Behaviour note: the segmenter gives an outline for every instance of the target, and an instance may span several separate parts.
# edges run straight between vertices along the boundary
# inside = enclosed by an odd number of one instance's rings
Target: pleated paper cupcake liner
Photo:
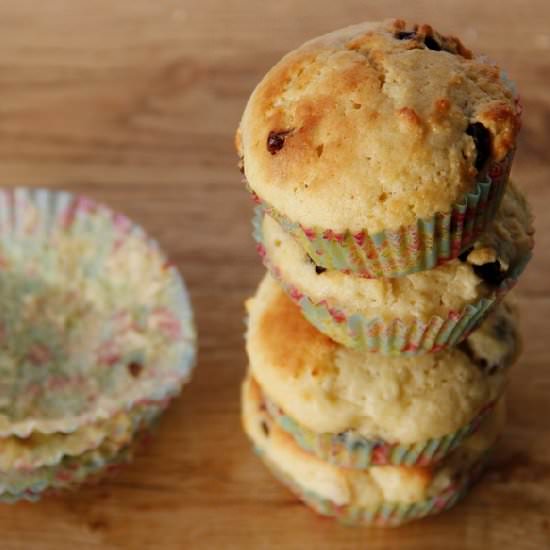
[[[150,407],[142,411],[132,419],[134,431],[128,437],[120,438],[111,433],[110,441],[104,441],[100,447],[83,453],[77,456],[65,456],[59,463],[26,471],[14,471],[0,472],[0,502],[12,503],[21,500],[36,501],[45,496],[76,489],[83,485],[95,484],[100,481],[106,476],[115,472],[122,466],[131,462],[135,453],[151,435],[156,421],[164,407]]]
[[[151,402],[135,404],[129,411],[120,411],[111,418],[86,425],[73,432],[66,434],[60,433],[52,434],[32,433],[29,437],[21,438],[14,436],[0,439],[0,483],[4,472],[16,472],[27,473],[44,466],[55,466],[68,457],[81,455],[99,448],[106,440],[126,443],[132,438],[137,428],[144,422],[148,424],[162,412],[171,402],[167,399],[160,402]]]
[[[378,352],[389,355],[411,355],[436,352],[458,344],[477,328],[489,312],[515,284],[531,258],[531,252],[525,254],[509,270],[506,277],[490,296],[482,298],[460,310],[452,311],[446,316],[434,315],[428,319],[413,318],[409,320],[398,318],[367,317],[359,313],[350,313],[327,301],[315,302],[302,291],[285,281],[278,266],[274,265],[266,253],[261,228],[261,216],[256,213],[253,222],[253,234],[257,244],[257,248],[265,266],[272,276],[277,280],[288,295],[300,308],[305,318],[321,332],[346,347],[371,352]]]
[[[289,416],[278,406],[271,401],[264,394],[264,401],[267,411],[274,420],[286,433],[290,434],[300,447],[325,461],[340,467],[363,469],[373,466],[393,465],[398,466],[429,466],[441,461],[457,448],[471,435],[476,432],[493,411],[497,401],[493,401],[485,405],[470,422],[454,432],[444,436],[409,445],[389,443],[381,439],[370,439],[350,431],[337,434],[324,433],[318,434],[306,428]]]
[[[190,377],[195,357],[195,333],[191,307],[185,286],[176,268],[170,265],[157,243],[129,219],[89,199],[60,191],[18,189],[0,189],[0,345],[3,351],[0,363],[0,437],[14,435],[25,437],[34,432],[69,433],[86,424],[107,418],[142,401],[160,401],[178,394],[182,386]]]
[[[471,245],[487,227],[494,217],[506,188],[513,157],[512,151],[505,159],[489,167],[487,180],[477,182],[473,190],[467,193],[446,212],[441,212],[429,217],[420,219],[414,224],[370,234],[366,231],[352,232],[338,232],[325,228],[303,226],[289,219],[251,190],[254,201],[296,239],[316,264],[325,268],[358,274],[372,278],[391,278],[431,269],[458,256]]]
[[[133,452],[129,446],[111,456],[104,456],[88,457],[87,461],[79,462],[75,459],[64,466],[58,466],[55,473],[50,477],[46,476],[42,479],[35,478],[32,483],[25,484],[21,481],[15,486],[6,491],[0,493],[0,502],[8,504],[14,504],[21,501],[37,502],[43,498],[62,494],[82,487],[96,484],[118,471],[123,466],[130,463],[133,458]]]
[[[490,457],[490,451],[486,452],[475,464],[458,476],[454,483],[433,497],[414,503],[407,503],[387,501],[378,506],[371,508],[349,505],[339,505],[307,489],[282,471],[260,451],[256,449],[257,453],[274,476],[278,480],[288,488],[301,500],[320,515],[334,518],[341,523],[348,525],[386,527],[395,527],[419,519],[446,511],[452,507],[465,496],[470,488],[480,477]]]

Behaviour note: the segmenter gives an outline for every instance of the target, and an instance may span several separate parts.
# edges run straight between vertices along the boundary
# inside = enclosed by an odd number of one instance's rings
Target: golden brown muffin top
[[[427,25],[410,25],[399,19],[380,23],[367,22],[316,38],[287,55],[269,71],[251,95],[236,136],[237,149],[243,160],[245,175],[252,189],[290,219],[303,225],[329,228],[336,231],[365,229],[370,232],[398,227],[449,209],[451,204],[473,189],[476,180],[482,177],[490,162],[502,160],[514,147],[519,126],[519,110],[513,94],[498,68],[481,56],[473,56],[456,38],[442,35]]]

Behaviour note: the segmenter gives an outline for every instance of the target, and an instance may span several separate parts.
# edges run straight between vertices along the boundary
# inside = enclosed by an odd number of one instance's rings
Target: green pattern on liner
[[[284,290],[300,307],[305,318],[321,332],[346,347],[372,352],[378,352],[388,355],[413,355],[440,351],[446,348],[455,346],[477,328],[489,312],[515,284],[531,258],[530,251],[520,258],[510,268],[506,278],[489,298],[480,298],[476,303],[467,305],[460,311],[451,313],[445,318],[434,315],[426,322],[416,318],[410,321],[405,321],[399,318],[385,319],[378,317],[368,318],[358,313],[350,314],[340,309],[334,308],[325,302],[316,303],[305,294],[288,284],[281,275],[279,268],[271,262],[265,251],[261,226],[263,214],[262,209],[257,209],[253,219],[253,234],[262,255],[264,264],[272,276],[278,280]]]
[[[505,191],[514,154],[512,150],[503,160],[490,166],[486,180],[476,182],[474,189],[452,205],[449,212],[436,214],[424,219],[418,219],[415,224],[392,230],[385,230],[371,235],[364,231],[352,235],[349,231],[337,233],[328,229],[316,227],[306,228],[288,218],[252,191],[255,200],[261,208],[279,222],[282,227],[296,239],[316,264],[325,268],[357,273],[371,277],[384,278],[400,277],[415,272],[431,269],[440,264],[456,257],[473,243],[493,219]]]
[[[314,454],[321,459],[340,467],[362,469],[377,465],[427,466],[441,461],[460,445],[466,439],[480,428],[494,410],[497,400],[489,403],[467,424],[451,434],[408,445],[393,444],[380,439],[370,439],[352,431],[344,432],[340,434],[324,433],[316,433],[302,425],[288,415],[268,398],[264,394],[263,399],[268,413],[283,430],[292,436],[298,445],[305,450]]]
[[[438,494],[422,501],[413,503],[391,502],[385,502],[375,508],[369,508],[347,505],[340,506],[312,491],[308,490],[278,468],[273,462],[269,460],[261,450],[255,447],[256,452],[273,475],[299,498],[319,514],[332,517],[343,524],[351,526],[355,525],[389,527],[398,526],[411,521],[448,510],[464,497],[470,488],[479,478],[490,457],[491,449],[485,452],[476,463],[460,475],[459,479],[450,487]]]

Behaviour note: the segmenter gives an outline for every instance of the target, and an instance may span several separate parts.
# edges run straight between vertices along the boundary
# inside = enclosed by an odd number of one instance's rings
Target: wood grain
[[[158,435],[146,452],[115,480],[68,496],[0,508],[1,550],[178,549],[358,548],[415,550],[420,548],[537,550],[550,548],[550,456],[548,338],[550,323],[550,196],[548,154],[550,143],[550,3],[540,0],[387,1],[339,0],[257,2],[252,0],[47,0],[3,0],[0,4],[0,175],[2,183],[60,187],[88,194],[128,213],[158,238],[184,274],[192,293],[200,335],[200,363],[194,380],[163,420]],[[272,479],[252,454],[239,426],[238,388],[246,366],[242,337],[243,299],[253,291],[262,271],[249,235],[251,207],[239,181],[231,139],[249,91],[262,75],[284,52],[315,35],[365,19],[375,19],[395,15],[429,22],[463,37],[467,44],[501,62],[518,84],[525,109],[525,122],[513,174],[531,198],[537,218],[537,254],[519,286],[524,319],[525,354],[510,379],[510,423],[491,471],[468,499],[448,514],[396,530],[387,531],[344,528],[313,515]]]

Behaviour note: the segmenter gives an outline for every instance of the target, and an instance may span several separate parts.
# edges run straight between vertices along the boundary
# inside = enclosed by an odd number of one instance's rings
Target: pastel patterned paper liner
[[[107,418],[142,401],[160,401],[176,395],[190,376],[195,359],[196,339],[191,307],[185,286],[176,268],[169,263],[156,242],[126,217],[89,199],[64,192],[16,188],[0,190],[0,433],[0,437],[11,435],[25,437],[34,431],[45,433],[71,432],[88,423]]]
[[[249,189],[256,203],[294,237],[317,265],[330,269],[359,274],[372,278],[393,278],[429,269],[457,257],[475,241],[493,219],[505,191],[514,153],[512,150],[502,161],[489,166],[487,180],[477,182],[474,189],[453,205],[449,212],[439,213],[427,218],[419,219],[415,224],[371,234],[365,231],[340,233],[316,227],[304,227],[292,221]]]
[[[408,445],[389,443],[381,439],[370,439],[350,431],[337,434],[326,433],[318,434],[302,426],[271,401],[264,394],[264,402],[268,413],[284,431],[290,434],[299,446],[305,450],[314,454],[323,460],[340,467],[362,469],[374,466],[391,465],[414,466],[426,466],[434,464],[442,460],[478,429],[493,411],[497,401],[490,402],[467,424],[458,430],[446,436]]]
[[[272,263],[266,253],[261,227],[262,211],[257,209],[253,222],[253,235],[257,243],[257,248],[265,266],[273,277],[277,280],[288,295],[300,308],[305,318],[320,331],[345,347],[391,355],[403,354],[408,355],[437,352],[449,347],[455,346],[476,329],[496,303],[513,287],[531,258],[530,252],[520,259],[510,269],[505,279],[489,298],[482,298],[458,311],[452,311],[446,317],[434,315],[427,322],[416,317],[408,321],[400,318],[386,319],[380,317],[368,318],[358,313],[351,314],[325,301],[317,303],[301,291],[284,280],[278,267]]]
[[[164,404],[156,407],[149,407],[134,417],[134,432],[130,439],[122,441],[114,441],[99,448],[88,451],[78,456],[67,456],[57,464],[28,471],[8,472],[0,472],[0,502],[9,503],[14,503],[22,500],[37,501],[46,496],[76,489],[83,485],[95,484],[107,476],[116,472],[124,465],[132,461],[135,453],[151,436],[156,421],[164,408]]]
[[[458,479],[450,486],[435,496],[415,503],[385,502],[379,506],[371,509],[362,507],[347,505],[338,505],[303,487],[292,478],[283,472],[274,464],[270,461],[260,449],[256,448],[256,452],[273,475],[307,505],[322,516],[332,517],[344,525],[357,526],[395,527],[405,523],[443,512],[449,509],[465,496],[470,488],[480,477],[489,460],[491,451],[487,451],[474,465],[460,475]]]
[[[92,485],[117,472],[122,466],[131,462],[133,458],[133,451],[128,447],[112,456],[104,456],[98,455],[85,461],[80,462],[76,459],[56,468],[55,472],[51,472],[41,480],[36,480],[26,488],[14,488],[10,491],[0,492],[0,503],[13,504],[22,501],[37,502],[45,497],[52,496],[77,489],[85,485]]]
[[[133,435],[136,430],[144,421],[148,424],[162,412],[170,403],[170,399],[158,402],[142,402],[135,405],[129,411],[121,411],[109,419],[80,427],[77,431],[66,434],[61,433],[49,434],[33,433],[29,437],[21,439],[11,436],[0,440],[0,487],[5,473],[28,473],[43,467],[55,466],[70,457],[82,455],[87,452],[96,450],[106,441],[127,442]]]

